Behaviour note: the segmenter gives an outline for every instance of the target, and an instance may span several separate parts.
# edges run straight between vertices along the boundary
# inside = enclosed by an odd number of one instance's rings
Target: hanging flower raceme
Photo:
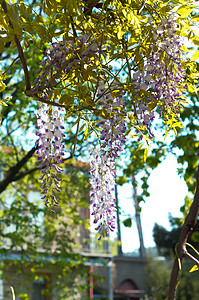
[[[57,79],[59,79],[67,75],[72,68],[79,66],[83,64],[93,64],[93,62],[90,58],[94,56],[95,53],[99,52],[103,52],[103,47],[100,47],[96,41],[90,36],[85,34],[78,37],[74,40],[67,40],[59,42],[53,43],[44,53],[45,58],[40,64],[41,68],[35,73],[41,74],[34,80],[35,87],[31,90],[34,92],[42,93],[42,97],[46,100],[50,94],[51,95],[53,90],[53,86],[58,83]]]
[[[137,115],[142,124],[146,126],[150,137],[154,137],[151,131],[151,122],[154,120],[155,116],[153,109],[156,105],[160,108],[159,113],[161,114],[170,110],[175,114],[178,114],[179,104],[183,98],[183,94],[187,91],[184,83],[186,75],[181,66],[182,62],[182,58],[181,58],[183,51],[181,50],[182,42],[181,38],[177,35],[176,28],[176,23],[175,19],[163,19],[158,27],[153,30],[153,42],[151,46],[152,50],[150,56],[144,62],[144,66],[142,70],[138,70],[133,73],[133,81],[135,85],[135,93],[139,100],[137,103]]]
[[[38,139],[36,143],[38,149],[36,153],[38,155],[39,163],[39,167],[41,170],[42,175],[39,179],[41,180],[41,190],[42,197],[45,201],[45,206],[53,206],[58,204],[56,196],[59,191],[60,193],[60,178],[58,175],[64,170],[58,165],[64,162],[62,159],[64,152],[63,153],[64,146],[62,142],[64,135],[61,131],[64,129],[63,125],[62,108],[55,108],[53,107],[51,112],[47,105],[41,105],[38,109],[38,117],[36,126]]]
[[[116,218],[114,214],[115,210],[115,205],[114,203],[115,199],[114,195],[115,175],[115,164],[110,158],[105,155],[102,155],[99,146],[91,150],[90,157],[90,174],[91,176],[89,181],[91,186],[90,199],[90,203],[92,206],[92,212],[91,214],[94,218],[93,223],[98,226],[94,229],[100,232],[101,236],[108,236],[109,230],[114,231],[115,227],[115,220]]]
[[[157,28],[156,24],[150,24],[153,31],[151,49],[147,56],[143,53],[143,63],[139,63],[132,76],[131,86],[133,87],[132,92],[136,98],[131,100],[134,107],[133,123],[135,121],[138,129],[144,134],[147,130],[149,137],[154,138],[151,129],[151,124],[155,117],[154,108],[157,107],[157,112],[164,117],[168,113],[174,117],[178,112],[179,106],[185,92],[184,80],[186,75],[181,66],[181,41],[177,34],[174,19],[163,19]],[[93,221],[96,226],[96,230],[100,232],[102,236],[107,236],[109,232],[115,229],[115,173],[116,160],[119,156],[126,139],[125,135],[126,129],[126,106],[125,95],[120,84],[118,85],[119,80],[117,78],[107,87],[103,84],[99,85],[96,95],[97,99],[95,103],[101,108],[103,118],[99,122],[100,133],[99,137],[100,147],[93,148],[90,155],[90,183],[91,187],[90,200],[92,211]],[[39,77],[34,80],[35,87],[31,90],[39,94],[46,101],[53,92],[53,87],[70,77],[72,70],[76,74],[89,65],[96,67],[100,59],[98,54],[104,50],[91,36],[82,35],[72,40],[53,43],[44,54],[45,60],[40,63]],[[62,132],[63,127],[62,109],[54,108],[50,111],[46,105],[42,105],[38,111],[37,133],[39,137],[38,142],[38,154],[42,175],[40,179],[42,183],[42,193],[46,205],[57,205],[56,193],[60,191],[59,186],[60,179],[58,175],[63,170],[57,165],[62,163],[63,149],[62,141],[64,136]],[[98,78],[103,78],[103,72]],[[93,80],[92,87],[97,82]]]
[[[124,98],[125,93],[122,91],[118,97],[112,97],[110,91],[108,94],[103,84],[98,89],[97,95],[100,99],[98,104],[102,107],[102,110],[106,111],[107,119],[102,119],[100,123],[101,129],[101,133],[100,138],[101,142],[101,146],[110,159],[114,161],[119,155],[120,151],[122,151],[122,146],[125,142],[126,138],[124,135],[126,131],[126,126],[125,122],[126,114],[125,108],[126,102]],[[112,84],[113,88],[116,84]]]
[[[105,110],[108,117],[100,122],[101,130],[100,142],[101,148],[98,146],[91,151],[90,158],[90,174],[91,176],[90,181],[91,187],[90,198],[90,203],[92,207],[92,211],[91,215],[94,216],[93,222],[97,225],[96,230],[100,232],[101,236],[108,236],[109,230],[113,231],[115,228],[115,199],[115,161],[119,154],[126,139],[124,135],[126,130],[125,119],[125,105],[124,94],[122,91],[119,97],[115,98],[112,97],[110,92],[108,93],[103,85],[98,88],[97,95],[100,99],[98,104]]]
[[[185,87],[183,83],[186,76],[184,71],[181,66],[181,59],[182,50],[180,50],[182,43],[181,38],[177,35],[176,30],[176,23],[175,19],[163,19],[160,26],[156,30],[153,35],[155,44],[157,47],[157,51],[153,50],[150,57],[148,61],[147,72],[150,77],[151,75],[151,87],[153,90],[157,101],[162,101],[166,107],[170,107],[175,110],[174,106],[173,104],[180,99],[181,95],[185,90]],[[178,90],[182,89],[181,94]]]

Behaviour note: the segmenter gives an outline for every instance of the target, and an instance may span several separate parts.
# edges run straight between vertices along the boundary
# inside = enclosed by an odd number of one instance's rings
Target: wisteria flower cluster
[[[115,220],[116,218],[114,214],[115,210],[115,206],[114,202],[115,200],[114,193],[115,187],[114,189],[115,181],[115,165],[113,161],[106,155],[102,155],[99,145],[91,150],[90,157],[90,177],[89,181],[91,186],[90,195],[90,203],[92,207],[92,212],[91,214],[94,218],[93,223],[98,226],[94,229],[100,232],[101,235],[99,239],[103,236],[108,236],[109,230],[114,231],[115,227]]]
[[[120,151],[122,151],[122,146],[125,142],[126,138],[124,135],[126,128],[125,119],[126,115],[125,106],[126,102],[124,98],[125,92],[120,93],[119,97],[113,98],[110,93],[107,94],[105,87],[103,85],[99,87],[97,95],[100,99],[98,104],[105,109],[108,115],[107,119],[101,120],[100,124],[102,129],[100,138],[101,142],[101,148],[106,152],[107,152],[109,157],[114,161],[119,155]],[[118,85],[116,82],[115,85]],[[120,87],[118,86],[118,88],[122,88]]]
[[[90,155],[90,183],[91,187],[90,196],[90,202],[92,209],[91,215],[96,226],[95,230],[100,232],[101,236],[108,236],[109,230],[114,232],[116,219],[115,214],[115,170],[116,160],[119,156],[126,139],[125,135],[126,129],[126,109],[125,93],[116,79],[107,87],[102,82],[97,91],[96,95],[97,99],[96,103],[104,113],[104,118],[101,118],[99,125],[100,129],[99,141],[101,145],[92,149]],[[169,108],[173,113],[177,113],[178,105],[185,90],[184,82],[185,80],[185,73],[181,66],[181,52],[180,48],[182,43],[176,32],[175,23],[175,19],[163,19],[158,27],[152,24],[154,30],[153,35],[153,42],[151,46],[151,51],[148,58],[143,58],[144,62],[144,68],[135,70],[132,76],[136,101],[131,102],[135,105],[137,119],[148,131],[150,139],[154,137],[151,129],[151,124],[155,117],[154,107],[158,106],[160,115]],[[38,148],[37,154],[38,154],[42,175],[40,179],[42,182],[42,193],[46,206],[58,204],[56,196],[60,189],[60,179],[58,175],[63,170],[57,165],[63,162],[62,157],[64,155],[62,142],[64,136],[62,132],[63,126],[62,110],[59,108],[52,109],[51,114],[47,105],[42,105],[38,110],[37,133],[39,137],[37,142]],[[91,57],[99,51],[104,51],[103,46],[101,48],[94,39],[87,35],[81,35],[73,45],[72,40],[54,43],[45,53],[46,59],[40,63],[42,68],[36,73],[40,73],[39,77],[35,80],[36,87],[32,90],[42,94],[43,99],[47,100],[48,96],[52,94],[53,87],[58,83],[57,79],[67,75],[73,67],[77,67],[83,63],[92,63]],[[113,96],[112,90],[117,95]]]
[[[48,96],[52,94],[53,88],[57,83],[57,79],[59,79],[63,76],[69,73],[70,69],[79,65],[87,63],[91,64],[93,62],[89,59],[98,51],[100,46],[96,43],[94,39],[89,36],[85,34],[78,37],[75,44],[73,40],[67,40],[59,42],[53,43],[44,53],[44,57],[47,57],[42,61],[40,62],[41,68],[35,72],[40,74],[34,81],[35,87],[31,90],[34,92],[42,93],[42,99],[47,100]],[[103,47],[101,47],[101,51],[103,51]]]
[[[39,163],[39,167],[41,170],[42,176],[38,179],[40,179],[42,183],[41,187],[42,191],[41,194],[43,195],[42,197],[45,201],[45,206],[56,206],[58,203],[56,196],[59,191],[60,193],[60,178],[58,175],[64,170],[57,165],[64,162],[62,158],[64,155],[64,146],[62,142],[64,135],[61,131],[64,129],[63,122],[64,122],[62,114],[63,110],[62,108],[50,108],[52,109],[51,113],[47,105],[41,105],[38,110],[38,118],[36,126],[38,139],[36,143],[38,149],[36,153],[38,155]]]
[[[184,81],[186,76],[184,71],[181,66],[182,54],[181,45],[182,47],[182,41],[176,32],[176,24],[175,19],[169,18],[171,19],[162,19],[161,23],[158,27],[154,29],[152,50],[149,58],[145,61],[143,71],[137,70],[133,75],[135,87],[135,93],[139,98],[139,93],[144,91],[146,95],[144,99],[140,99],[137,103],[137,113],[140,120],[147,128],[151,137],[153,137],[151,130],[151,123],[155,117],[154,111],[148,107],[149,103],[153,102],[160,107],[159,112],[161,115],[165,108],[170,108],[174,113],[178,113],[178,105],[175,104],[180,101],[183,93],[185,93]]]
[[[100,232],[101,236],[108,236],[109,230],[114,231],[116,218],[114,214],[116,209],[115,208],[115,160],[119,155],[120,151],[122,151],[122,146],[125,142],[125,137],[124,135],[126,130],[125,119],[125,111],[124,107],[125,103],[123,91],[118,98],[112,98],[110,91],[108,94],[103,84],[99,87],[97,95],[100,99],[98,104],[105,108],[108,116],[109,116],[105,121],[105,119],[100,122],[101,129],[100,142],[100,147],[93,148],[90,155],[90,183],[91,187],[90,198],[91,196],[90,203],[92,207],[92,211],[91,215],[95,218],[93,222],[98,226],[94,229]]]

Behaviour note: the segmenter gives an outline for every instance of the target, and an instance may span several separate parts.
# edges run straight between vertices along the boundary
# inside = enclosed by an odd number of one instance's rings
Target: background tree
[[[89,248],[88,240],[86,240],[86,230],[89,226],[89,220],[85,220],[86,213],[82,214],[84,210],[87,210],[88,194],[88,177],[86,169],[80,164],[71,162],[67,167],[65,174],[62,179],[65,187],[59,197],[59,206],[54,214],[50,211],[46,211],[40,199],[39,193],[38,172],[35,172],[34,176],[31,174],[20,180],[4,194],[1,198],[2,203],[0,228],[1,236],[1,245],[0,249],[2,274],[5,284],[14,286],[16,295],[25,295],[28,291],[23,278],[21,284],[15,284],[15,272],[10,272],[14,267],[19,275],[26,272],[25,278],[28,284],[37,278],[42,269],[46,269],[54,275],[52,286],[48,285],[49,290],[57,291],[57,299],[63,299],[81,291],[85,290],[89,287],[86,282],[81,282],[81,278],[87,278],[87,274],[88,270],[84,269],[82,256],[77,253],[78,249],[84,247]],[[11,260],[12,253],[17,253],[20,259]],[[80,235],[80,227],[82,235],[84,231],[84,241]],[[74,280],[78,275],[79,281]]]
[[[167,230],[162,226],[157,225],[156,223],[153,229],[153,235],[158,251],[159,254],[167,257],[174,256],[176,252],[176,245],[178,241],[181,229],[182,228],[173,223],[172,230]],[[187,241],[190,244],[198,251],[198,236],[199,226],[199,222],[198,220],[195,226],[194,226],[192,234],[189,237]],[[190,248],[190,251],[193,255],[193,252]],[[171,219],[174,220],[174,218]]]
[[[171,265],[171,260],[166,259],[165,261],[163,257],[159,258],[159,260],[154,258],[148,258],[146,270],[146,275],[148,286],[148,291],[149,299],[161,300],[166,298],[168,294],[169,280]],[[182,300],[180,299],[186,300],[190,299],[193,300],[197,299],[199,294],[198,284],[199,276],[198,272],[188,273],[192,265],[193,264],[186,260],[183,263],[183,267],[181,271],[180,278],[180,282],[176,298],[178,300]]]

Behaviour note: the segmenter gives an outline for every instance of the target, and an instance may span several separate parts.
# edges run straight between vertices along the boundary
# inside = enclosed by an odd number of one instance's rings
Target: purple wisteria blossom
[[[115,175],[115,165],[114,161],[109,158],[106,154],[102,155],[99,145],[98,147],[92,149],[90,155],[90,174],[91,176],[89,180],[91,186],[90,197],[90,203],[92,206],[92,210],[91,214],[93,217],[93,223],[98,226],[94,229],[100,232],[101,236],[108,236],[109,230],[114,231],[115,227],[115,221],[116,217],[115,217],[114,213],[116,209],[114,203],[115,199],[114,195]]]
[[[92,64],[91,57],[100,49],[101,52],[104,52],[103,47],[100,47],[91,36],[85,34],[76,38],[76,41],[68,40],[57,42],[52,44],[44,53],[45,58],[40,64],[41,68],[35,73],[41,74],[34,80],[35,87],[31,90],[42,93],[43,100],[47,100],[48,96],[52,94],[53,88],[57,83],[57,79],[59,79],[67,75],[72,68],[82,64]]]
[[[60,192],[60,178],[58,175],[64,170],[57,165],[64,162],[62,158],[64,154],[64,146],[62,142],[64,135],[61,131],[64,129],[63,124],[64,120],[62,115],[63,109],[61,108],[53,108],[50,113],[47,105],[43,105],[38,108],[38,118],[36,126],[38,139],[36,143],[38,147],[36,154],[38,155],[39,165],[42,175],[39,179],[40,179],[42,183],[41,188],[42,199],[45,199],[45,206],[55,206],[59,203],[56,198],[57,193]]]
[[[102,119],[100,123],[102,129],[100,138],[101,142],[101,147],[108,155],[113,161],[119,156],[119,152],[122,151],[122,147],[125,142],[126,138],[124,134],[126,131],[125,116],[126,118],[125,106],[126,102],[124,98],[125,93],[121,92],[119,97],[113,98],[109,92],[107,95],[104,85],[103,85],[98,88],[98,97],[100,97],[99,104],[103,108],[105,109],[108,115],[108,119]]]
[[[142,63],[137,65],[132,74],[132,94],[136,97],[132,102],[134,109],[134,119],[140,131],[148,131],[149,138],[153,138],[153,133],[151,129],[151,124],[155,117],[154,107],[157,107],[157,112],[164,117],[168,112],[174,115],[178,113],[179,105],[185,91],[184,81],[186,76],[182,66],[182,53],[180,49],[182,42],[176,32],[175,18],[162,19],[159,25],[151,24],[153,32],[150,52],[144,57]],[[115,174],[116,160],[119,156],[125,142],[126,122],[126,104],[125,95],[117,77],[113,82],[105,86],[102,81],[95,94],[97,98],[96,103],[101,110],[101,118],[99,122],[100,133],[99,140],[100,145],[92,149],[90,155],[90,181],[91,188],[90,195],[91,213],[96,231],[100,232],[100,237],[109,235],[109,230],[114,232],[116,219],[115,214]],[[97,53],[104,51],[103,45],[99,45],[91,36],[81,35],[73,40],[53,43],[44,54],[45,59],[40,63],[41,67],[37,72],[39,76],[34,80],[35,87],[31,90],[41,94],[42,98],[46,101],[53,92],[53,88],[63,79],[65,80],[72,69],[82,65],[95,64],[95,58]],[[40,178],[42,182],[42,194],[46,206],[58,204],[56,196],[60,189],[60,179],[58,175],[62,170],[58,165],[63,162],[61,158],[64,154],[62,141],[64,136],[62,132],[63,125],[62,109],[58,108],[49,109],[47,105],[42,105],[38,110],[37,133],[39,138],[37,142],[38,148],[37,153],[42,174]]]
[[[151,122],[154,120],[155,116],[153,109],[158,104],[160,114],[165,111],[171,110],[174,114],[178,113],[179,108],[178,104],[186,90],[184,83],[186,77],[185,72],[181,67],[182,53],[183,52],[180,48],[182,45],[182,39],[177,35],[176,28],[176,22],[174,18],[167,19],[163,18],[159,26],[154,28],[153,37],[153,43],[151,46],[151,54],[144,62],[144,66],[142,70],[137,69],[133,74],[133,82],[135,85],[135,96],[138,97],[137,106],[137,114],[143,125],[145,125],[151,138],[153,137],[153,133],[151,131]],[[149,107],[152,102],[154,106]]]
[[[116,218],[115,215],[115,181],[115,161],[118,157],[126,138],[124,135],[126,130],[125,119],[125,105],[124,94],[122,91],[119,97],[115,98],[112,97],[110,92],[107,93],[103,84],[98,89],[97,95],[100,99],[98,104],[105,109],[108,115],[108,119],[102,119],[100,123],[101,128],[100,143],[101,147],[98,146],[92,149],[90,156],[90,176],[91,174],[90,183],[91,187],[90,198],[90,203],[92,207],[92,211],[91,215],[94,217],[93,222],[98,226],[94,229],[100,232],[101,236],[108,236],[109,230],[114,231]]]

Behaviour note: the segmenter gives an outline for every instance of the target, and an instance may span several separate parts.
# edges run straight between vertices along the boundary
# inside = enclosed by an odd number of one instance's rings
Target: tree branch
[[[74,155],[77,142],[77,138],[79,130],[80,121],[80,117],[77,124],[76,134],[75,135],[75,140],[72,152],[72,155],[71,155],[73,159]]]
[[[36,167],[31,169],[30,169],[24,172],[19,173],[19,174],[12,179],[12,182],[18,181],[19,180],[25,177],[25,176],[30,174],[38,170],[40,170]]]
[[[86,6],[87,6],[84,11],[84,15],[86,16],[87,15],[91,15],[92,13],[92,9],[98,4],[99,0],[94,0],[88,4],[87,1],[88,0],[84,1],[86,2]]]
[[[5,177],[0,183],[0,193],[3,192],[10,183],[16,180],[16,176],[19,171],[26,163],[32,156],[35,152],[37,148],[35,147],[33,147],[18,163],[10,168]]]
[[[20,57],[18,55],[12,62],[10,66],[4,71],[2,75],[4,75],[12,66]]]
[[[196,175],[197,183],[196,188],[196,192],[194,198],[194,200],[192,204],[189,212],[186,218],[180,233],[179,240],[177,247],[177,255],[174,262],[170,279],[169,288],[168,300],[175,300],[176,298],[177,286],[179,273],[183,258],[189,256],[189,260],[191,258],[190,255],[187,255],[186,245],[189,234],[193,231],[193,228],[197,221],[197,217],[199,212],[199,166]],[[193,261],[193,256],[192,259]]]
[[[29,74],[25,58],[22,47],[21,46],[20,42],[16,34],[14,36],[15,43],[17,47],[18,52],[22,65],[24,72],[26,84],[26,90],[30,90],[31,87]],[[6,15],[7,13],[8,15],[8,10],[6,2],[3,0],[1,1],[1,5]],[[10,27],[14,29],[14,27],[10,19],[9,18],[9,23]]]

